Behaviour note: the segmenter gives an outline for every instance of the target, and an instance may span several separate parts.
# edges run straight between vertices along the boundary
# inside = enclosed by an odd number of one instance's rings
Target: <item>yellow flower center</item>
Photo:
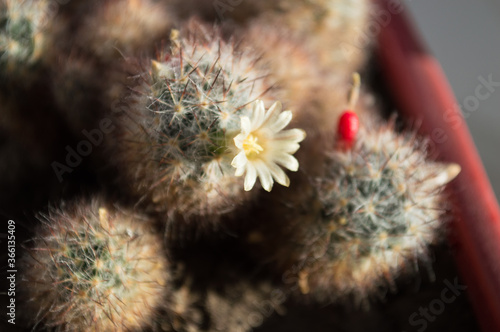
[[[243,142],[243,150],[244,150],[247,157],[247,158],[250,157],[258,155],[258,154],[264,150],[262,146],[257,143],[258,139],[257,137],[251,134],[247,136],[247,137]]]

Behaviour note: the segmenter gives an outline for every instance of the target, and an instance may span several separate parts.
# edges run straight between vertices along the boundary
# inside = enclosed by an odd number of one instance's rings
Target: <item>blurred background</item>
[[[405,2],[421,34],[431,51],[441,64],[455,94],[458,102],[463,108],[466,120],[495,192],[498,201],[500,194],[500,33],[500,0],[439,0],[406,0]],[[469,96],[474,96],[476,88],[480,83],[479,78],[489,79],[490,74],[492,81],[497,82],[499,86],[484,100],[480,101],[479,107],[474,111],[467,110],[465,100]]]

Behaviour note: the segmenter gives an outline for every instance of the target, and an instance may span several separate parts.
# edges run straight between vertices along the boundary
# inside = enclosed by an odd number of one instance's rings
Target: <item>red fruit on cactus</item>
[[[341,116],[338,123],[338,129],[337,129],[339,140],[347,143],[351,143],[355,140],[357,133],[359,129],[359,119],[356,113],[350,110],[346,110]]]
[[[349,96],[348,105],[347,109],[343,112],[338,122],[337,135],[339,141],[348,147],[350,147],[355,140],[359,129],[359,119],[357,114],[353,111],[358,100],[360,91],[361,81],[360,75],[357,73],[353,73],[353,85]]]

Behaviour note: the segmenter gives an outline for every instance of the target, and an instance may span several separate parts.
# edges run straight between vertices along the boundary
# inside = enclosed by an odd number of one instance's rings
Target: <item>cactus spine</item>
[[[238,50],[231,42],[225,42],[218,36],[207,39],[209,32],[203,27],[191,24],[188,36],[180,35],[178,31],[173,31],[171,51],[152,61],[150,70],[145,74],[144,83],[135,89],[139,98],[125,120],[129,130],[125,132],[124,146],[121,155],[130,170],[143,193],[149,196],[159,209],[166,209],[172,214],[188,219],[193,216],[207,216],[215,220],[220,216],[231,212],[254,195],[248,192],[254,185],[244,184],[239,176],[244,172],[246,159],[241,155],[237,164],[231,162],[243,147],[246,137],[242,137],[244,119],[250,123],[247,135],[260,133],[261,139],[268,139],[268,150],[255,152],[270,158],[280,152],[272,150],[274,138],[279,141],[284,134],[277,133],[291,121],[291,112],[282,112],[278,102],[267,113],[264,106],[272,101],[271,87],[266,79],[267,73],[255,68],[256,58],[251,53]],[[287,184],[284,173],[275,171],[277,166],[272,169],[279,183]],[[268,180],[269,171],[265,170],[260,173],[262,179]],[[270,190],[272,183],[265,181],[265,189]],[[234,141],[236,137],[241,138],[241,146]],[[298,149],[298,144],[294,144],[292,153]],[[282,152],[288,156],[289,150]]]
[[[395,279],[402,271],[411,271],[419,262],[427,262],[429,246],[440,239],[443,217],[447,207],[444,186],[461,172],[457,164],[444,164],[431,161],[426,156],[426,142],[410,132],[400,133],[396,132],[394,121],[384,124],[375,123],[371,116],[362,112],[361,125],[356,142],[350,147],[331,143],[329,148],[322,142],[316,143],[325,147],[315,169],[316,174],[294,179],[299,188],[282,193],[273,203],[273,207],[262,216],[266,221],[248,236],[248,241],[259,257],[267,254],[266,261],[273,261],[275,270],[282,275],[288,286],[300,290],[299,294],[308,294],[317,300],[350,299],[356,303],[366,305],[369,299],[379,288],[392,287]]]
[[[453,179],[461,170],[457,164],[440,164],[426,160],[425,143],[413,134],[396,134],[393,122],[385,125],[369,124],[362,128],[358,140],[351,149],[336,149],[327,153],[323,174],[314,181],[306,215],[294,217],[294,223],[302,234],[299,246],[294,249],[302,251],[300,255],[307,262],[300,272],[299,282],[302,293],[311,293],[318,297],[354,295],[355,300],[362,301],[386,280],[391,284],[401,269],[426,258],[428,247],[438,239],[442,216],[445,211],[444,185]]]
[[[50,3],[44,0],[4,0],[0,2],[0,68],[5,73],[18,73],[32,65],[42,57],[45,46],[46,32],[49,18],[52,13]]]
[[[90,204],[82,204],[69,210],[54,210],[47,217],[34,242],[34,246],[23,259],[24,287],[28,292],[29,300],[25,302],[34,306],[35,320],[59,331],[77,331],[90,330],[94,331],[127,330],[139,328],[148,325],[156,307],[164,299],[166,286],[168,279],[167,263],[162,248],[161,239],[154,234],[149,222],[142,217],[125,211],[111,210],[94,201]]]

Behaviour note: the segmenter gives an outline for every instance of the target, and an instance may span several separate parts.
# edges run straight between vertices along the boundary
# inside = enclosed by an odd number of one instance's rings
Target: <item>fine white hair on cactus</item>
[[[46,216],[33,241],[33,246],[21,262],[24,273],[22,282],[28,299],[25,303],[35,309],[25,311],[36,323],[41,322],[57,331],[106,331],[139,329],[149,325],[155,309],[162,301],[167,294],[167,283],[170,278],[167,268],[168,264],[163,251],[161,238],[155,232],[151,222],[148,218],[130,211],[107,207],[100,199],[95,199],[91,202],[77,202],[62,209],[54,209]]]
[[[282,107],[280,102],[276,102],[266,111],[263,102],[258,100],[253,105],[253,111],[250,118],[246,116],[241,116],[241,133],[234,138],[235,145],[240,152],[235,157],[232,162],[232,166],[236,168],[236,176],[241,176],[246,172],[244,188],[247,192],[252,189],[258,176],[263,188],[267,191],[271,191],[274,181],[288,188],[290,181],[288,177],[278,164],[292,171],[297,171],[299,167],[298,161],[292,156],[299,148],[299,144],[306,136],[305,131],[298,129],[282,130],[293,120],[291,111],[281,111]]]
[[[325,172],[317,181],[315,191],[322,208],[315,230],[307,231],[324,240],[324,251],[312,268],[303,271],[309,288],[318,295],[328,289],[342,295],[354,293],[359,301],[372,292],[384,279],[391,282],[404,266],[421,259],[425,261],[429,245],[437,240],[442,224],[440,220],[445,209],[443,187],[458,175],[461,167],[456,164],[443,164],[430,161],[426,158],[424,142],[413,133],[397,133],[392,122],[386,125],[368,124],[362,128],[358,140],[352,149],[331,151],[325,166]]]
[[[181,17],[188,17],[193,14],[217,21],[229,19],[232,23],[246,27],[251,26],[272,26],[272,30],[285,29],[287,34],[315,53],[318,64],[336,73],[347,74],[360,67],[365,57],[364,48],[372,41],[363,34],[368,28],[373,11],[372,4],[369,0],[349,0],[344,1],[322,0],[270,0],[237,1],[235,6],[227,5],[225,1],[199,0],[171,0]],[[259,39],[264,42],[256,48],[267,48],[273,52],[277,44],[269,44],[265,42],[267,37],[266,33],[262,33]],[[281,62],[288,63],[288,59]],[[291,72],[296,68],[290,68]]]
[[[278,227],[270,222],[263,223],[253,235],[259,245],[266,249],[268,244],[275,248],[276,238],[281,240],[279,248],[275,250],[272,259],[280,273],[299,266],[295,285],[300,292],[320,301],[329,301],[333,299],[354,300],[356,304],[367,305],[371,297],[378,291],[394,286],[394,280],[404,271],[410,271],[417,268],[419,263],[429,263],[429,247],[441,238],[447,206],[444,186],[460,173],[460,165],[440,163],[428,159],[425,140],[412,131],[396,132],[394,120],[380,125],[372,115],[361,112],[361,127],[354,145],[349,148],[340,148],[332,144],[320,152],[324,158],[318,158],[318,171],[315,175],[299,173],[294,182],[300,185],[300,190],[284,191],[269,212],[269,220],[282,220]],[[313,142],[318,146],[324,142]]]
[[[123,119],[124,137],[115,151],[119,152],[117,160],[121,165],[125,164],[126,181],[134,186],[133,190],[150,202],[155,210],[167,213],[169,217],[189,220],[202,218],[216,223],[220,216],[230,214],[257,194],[245,192],[243,180],[235,175],[231,162],[238,151],[234,144],[234,137],[241,132],[241,116],[250,116],[252,103],[258,99],[267,104],[276,101],[275,90],[267,71],[256,66],[260,58],[248,49],[241,49],[232,41],[224,40],[217,29],[210,29],[193,20],[180,31],[173,30],[171,34],[171,46],[148,64],[149,69],[140,76],[141,82],[133,88],[135,100],[131,103],[132,109]]]
[[[100,58],[106,61],[115,61],[123,55],[129,56],[139,51],[153,50],[155,42],[161,39],[172,27],[175,21],[172,9],[167,5],[158,1],[148,0],[108,0],[104,1],[96,1],[102,3],[93,14],[84,18],[82,27],[75,42],[85,49],[90,50]]]
[[[33,64],[42,57],[46,40],[49,21],[53,12],[50,6],[50,1],[42,0],[5,0],[0,2],[0,43],[0,66],[6,66],[7,71],[21,69],[26,66]]]

